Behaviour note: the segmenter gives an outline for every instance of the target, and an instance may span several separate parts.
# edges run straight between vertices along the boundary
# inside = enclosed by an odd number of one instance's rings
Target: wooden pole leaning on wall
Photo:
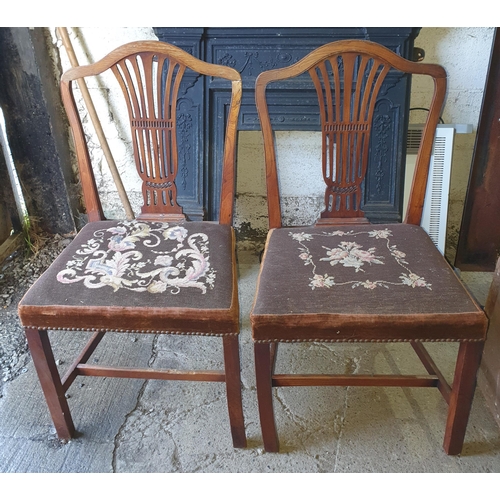
[[[127,220],[134,220],[134,214],[115,162],[113,157],[96,111],[86,83],[84,79],[80,77],[77,81],[94,127],[114,181],[118,191],[119,196],[125,210]],[[79,64],[66,28],[64,27],[58,27],[57,30],[68,55],[72,67],[78,67]]]

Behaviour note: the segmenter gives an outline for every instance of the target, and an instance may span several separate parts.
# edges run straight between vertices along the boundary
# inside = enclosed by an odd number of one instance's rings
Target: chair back
[[[299,76],[307,72],[311,78],[318,97],[322,142],[322,168],[325,185],[325,207],[317,224],[366,223],[362,208],[362,184],[366,176],[370,147],[370,136],[373,125],[374,108],[384,80],[391,69],[406,73],[430,75],[434,81],[434,94],[425,126],[417,162],[406,222],[420,224],[430,159],[435,131],[443,105],[446,89],[446,74],[444,69],[437,65],[415,63],[402,58],[387,48],[370,41],[347,40],[329,43],[313,51],[295,64],[285,68],[267,71],[260,74],[256,82],[256,102],[264,139],[269,218],[271,228],[282,226],[281,217],[274,137],[266,100],[266,88],[270,83]]]
[[[137,219],[182,220],[186,218],[177,196],[176,179],[179,172],[179,145],[177,131],[182,119],[177,104],[182,80],[188,69],[202,75],[230,80],[232,84],[232,92],[227,119],[223,164],[219,223],[231,224],[233,215],[237,121],[241,99],[241,77],[237,71],[229,67],[203,62],[179,48],[163,42],[151,41],[141,41],[126,44],[116,49],[96,63],[67,70],[62,77],[61,88],[63,100],[73,133],[89,222],[104,219],[102,208],[96,186],[82,125],[73,94],[72,82],[85,77],[98,75],[107,70],[111,70],[122,89],[128,112],[135,162],[142,185],[143,205]]]

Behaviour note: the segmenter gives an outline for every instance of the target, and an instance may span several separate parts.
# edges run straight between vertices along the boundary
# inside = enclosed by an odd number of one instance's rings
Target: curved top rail
[[[269,70],[262,73],[257,77],[256,83],[256,87],[266,85],[271,82],[295,77],[309,70],[319,62],[327,58],[348,53],[361,53],[365,55],[376,57],[396,69],[406,73],[421,74],[425,74],[437,79],[446,78],[446,71],[442,66],[435,64],[419,63],[408,60],[398,55],[388,48],[380,45],[374,42],[363,40],[344,40],[342,41],[335,41],[320,47],[314,50],[297,62],[285,68]]]
[[[434,90],[430,110],[425,124],[415,170],[405,221],[411,224],[420,224],[435,130],[443,107],[446,93],[446,70],[439,65],[419,63],[408,60],[396,54],[391,50],[374,42],[362,40],[345,40],[328,43],[314,50],[297,62],[285,68],[274,69],[263,72],[257,77],[255,85],[255,99],[264,140],[269,228],[281,227],[281,211],[275,147],[271,121],[266,100],[266,88],[269,83],[296,77],[310,71],[324,62],[337,56],[344,57],[351,53],[349,75],[352,70],[352,55],[367,56],[386,66],[381,75],[385,77],[390,68],[409,74],[418,74],[430,76],[434,82]],[[329,153],[329,164],[333,164],[332,155],[333,147],[327,151],[323,142],[323,158]],[[327,97],[327,108],[334,108],[331,98]],[[316,80],[315,85],[321,95],[321,84]],[[343,145],[342,152],[344,156],[348,153],[348,147]],[[346,107],[350,110],[350,99],[346,100]],[[334,122],[345,123],[343,119],[336,118]],[[339,149],[336,159],[339,163]],[[367,63],[359,63],[365,68]],[[363,165],[367,161],[364,154]],[[324,68],[320,70],[324,76]]]
[[[61,80],[64,82],[76,80],[80,78],[91,76],[95,76],[110,68],[124,58],[140,53],[155,53],[165,55],[194,71],[205,75],[224,78],[233,81],[237,81],[241,80],[241,76],[235,69],[210,63],[205,62],[198,59],[182,49],[169,43],[151,40],[141,40],[127,43],[117,48],[95,63],[74,68],[69,69],[62,75]]]

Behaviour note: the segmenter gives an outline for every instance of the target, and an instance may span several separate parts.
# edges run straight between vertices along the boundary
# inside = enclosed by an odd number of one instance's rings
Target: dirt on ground
[[[4,383],[12,380],[22,372],[30,359],[24,331],[20,323],[17,312],[18,303],[29,288],[48,267],[64,248],[71,242],[71,238],[59,235],[39,236],[37,243],[37,247],[29,251],[24,247],[19,248],[0,264],[0,397],[2,397]]]

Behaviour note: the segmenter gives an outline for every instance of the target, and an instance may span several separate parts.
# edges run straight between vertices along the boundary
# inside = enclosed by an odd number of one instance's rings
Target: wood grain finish
[[[126,44],[118,48],[96,63],[68,70],[62,76],[61,91],[75,141],[86,206],[90,221],[103,220],[103,215],[82,127],[72,92],[72,81],[94,76],[111,69],[123,92],[129,115],[137,172],[142,181],[144,204],[138,219],[175,220],[186,219],[177,200],[176,178],[178,171],[177,111],[176,106],[182,79],[187,69],[210,77],[228,79],[232,86],[232,94],[227,121],[222,174],[221,204],[219,221],[224,224],[232,224],[234,196],[237,121],[241,100],[241,77],[237,71],[228,67],[207,63],[196,58],[179,48],[163,42],[145,41]]]
[[[446,71],[438,65],[416,63],[403,59],[388,49],[372,42],[349,40],[323,45],[290,67],[262,72],[256,80],[256,102],[264,140],[269,222],[270,228],[262,261],[251,318],[255,357],[258,405],[265,451],[278,452],[279,444],[274,417],[272,387],[313,386],[353,386],[436,387],[449,405],[443,450],[449,454],[459,454],[462,448],[488,322],[484,313],[420,226],[434,137],[446,92]],[[417,158],[405,224],[370,225],[361,208],[363,182],[366,177],[375,104],[384,79],[393,70],[400,72],[430,76],[434,82],[433,96]],[[271,83],[296,77],[309,73],[318,96],[320,120],[322,127],[322,171],[325,184],[325,207],[314,226],[297,228],[282,227],[279,186],[273,130],[266,99],[266,90]],[[429,375],[362,375],[291,373],[274,373],[277,346],[281,343],[310,342],[409,342]],[[421,342],[460,342],[453,385],[449,384]]]
[[[65,391],[61,382],[48,336],[47,330],[39,330],[26,327],[25,331],[29,347],[32,357],[47,403],[57,433],[59,438],[64,441],[68,441],[75,435],[75,429],[65,395]]]
[[[235,69],[201,61],[175,46],[163,42],[146,41],[124,44],[96,63],[71,69],[62,75],[61,92],[73,135],[89,222],[46,272],[31,288],[20,303],[18,310],[41,383],[59,438],[69,441],[75,433],[65,394],[77,376],[88,376],[214,382],[225,383],[232,441],[235,447],[246,447],[241,391],[239,345],[239,311],[234,231],[232,227],[235,186],[235,163],[237,124],[241,99],[241,77]],[[105,221],[84,132],[73,93],[73,83],[110,70],[118,80],[129,115],[135,162],[141,182],[144,201],[140,214],[132,222]],[[184,77],[188,71],[211,77],[228,80],[232,90],[226,116],[219,116],[226,128],[219,221],[188,221],[177,197],[176,179],[179,171],[178,105]],[[87,362],[107,331],[183,335],[193,337],[208,336],[221,337],[224,353],[224,370],[205,371],[99,366]],[[130,259],[141,260],[142,267],[163,259],[165,284],[169,275],[178,276],[184,269],[186,286],[161,295],[161,291],[143,286],[140,294],[115,293],[121,286],[104,288],[93,282],[89,287],[78,281],[60,279],[60,272],[82,254],[90,255],[88,248],[98,240],[103,244],[102,250],[90,249],[93,259],[86,264],[84,273],[97,264],[100,276],[130,277],[131,269],[125,270]],[[61,380],[54,362],[47,331],[55,329],[72,332],[81,330],[95,332]],[[207,286],[195,280],[210,270],[210,286],[217,280],[218,289],[207,295]],[[125,246],[119,246],[126,228],[133,227]],[[108,231],[121,233],[112,241],[100,237]],[[146,240],[140,252],[136,246],[140,232]],[[116,267],[104,256],[111,249]],[[133,285],[146,275],[139,272],[137,279],[128,282]],[[169,267],[174,259],[169,253],[173,254],[180,268]],[[178,236],[167,231],[177,231],[190,237]],[[191,260],[178,260],[189,253]]]
[[[417,156],[415,172],[405,222],[412,224],[420,224],[435,129],[444,103],[446,88],[446,72],[438,65],[414,63],[400,57],[387,48],[372,42],[350,40],[323,45],[290,67],[262,72],[256,80],[256,102],[264,140],[269,220],[269,228],[281,227],[281,217],[274,137],[266,99],[266,88],[270,83],[296,77],[308,71],[311,76],[318,94],[322,127],[322,140],[323,176],[326,184],[325,209],[320,218],[334,219],[346,217],[353,218],[362,217],[360,187],[365,176],[370,135],[375,101],[383,81],[391,68],[408,73],[429,75],[434,81],[434,92],[431,107],[423,132],[421,147]]]

